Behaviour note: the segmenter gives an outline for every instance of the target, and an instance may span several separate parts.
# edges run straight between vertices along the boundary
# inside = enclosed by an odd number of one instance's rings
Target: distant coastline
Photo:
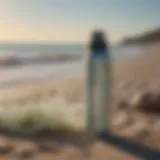
[[[148,31],[137,36],[129,36],[124,38],[121,43],[123,45],[132,45],[134,44],[143,45],[157,43],[157,42],[160,43],[160,28],[155,29],[150,31]]]

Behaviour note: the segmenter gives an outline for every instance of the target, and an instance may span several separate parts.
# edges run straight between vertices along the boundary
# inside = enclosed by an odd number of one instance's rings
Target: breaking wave
[[[82,59],[83,58],[83,54],[64,53],[57,54],[47,53],[28,53],[30,54],[17,53],[13,54],[9,53],[1,53],[0,56],[0,66],[4,66],[21,65],[34,64],[51,63],[62,63],[70,61],[78,61]]]

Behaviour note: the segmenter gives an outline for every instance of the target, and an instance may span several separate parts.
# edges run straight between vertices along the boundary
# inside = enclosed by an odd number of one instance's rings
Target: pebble
[[[13,151],[13,147],[11,143],[8,141],[10,140],[8,140],[4,137],[0,137],[0,155],[4,155],[12,152]]]
[[[26,143],[23,144],[22,142],[22,144],[15,147],[14,154],[16,157],[23,158],[30,158],[34,156],[38,151],[38,150],[37,146],[33,143],[24,144]]]

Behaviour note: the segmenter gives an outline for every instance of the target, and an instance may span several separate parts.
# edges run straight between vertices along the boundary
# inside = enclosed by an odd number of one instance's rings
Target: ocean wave
[[[5,66],[22,65],[30,64],[47,63],[62,63],[70,61],[78,61],[82,59],[83,58],[83,54],[71,54],[63,53],[57,54],[47,53],[33,53],[25,54],[21,53],[17,53],[13,54],[0,54],[0,66]]]
[[[50,63],[62,63],[76,61],[84,60],[88,54],[86,52],[88,51],[81,51],[77,49],[76,52],[74,48],[73,48],[75,52],[69,52],[66,48],[66,53],[65,51],[61,52],[47,51],[36,51],[38,50],[31,51],[25,50],[25,49],[20,51],[10,50],[1,50],[0,48],[0,67],[4,66],[23,65],[32,65]],[[127,47],[121,46],[111,46],[110,49],[110,53],[113,60],[119,60],[117,61],[123,60],[130,59],[128,58],[133,58],[143,53],[146,53],[146,50],[148,50],[148,48],[139,46],[131,46]]]

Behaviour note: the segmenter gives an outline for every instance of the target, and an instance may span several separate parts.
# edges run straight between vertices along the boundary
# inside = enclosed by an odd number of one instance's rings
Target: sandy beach
[[[113,134],[117,134],[129,138],[129,139],[150,147],[160,149],[160,120],[159,116],[160,112],[160,76],[159,72],[160,66],[160,49],[157,47],[150,50],[145,54],[131,60],[119,63],[113,63],[113,85],[112,122],[112,130]],[[111,146],[107,145],[102,142],[97,141],[93,144],[84,139],[83,145],[78,142],[83,140],[76,141],[72,139],[68,142],[67,138],[58,143],[56,140],[44,139],[38,140],[39,144],[35,139],[26,139],[9,135],[9,136],[1,134],[0,137],[0,152],[5,148],[9,150],[0,154],[0,157],[7,159],[12,159],[12,157],[21,158],[41,160],[46,159],[51,159],[64,160],[71,159],[75,160],[82,159],[117,159],[122,159],[126,160],[138,158],[125,154],[120,151],[116,150]],[[83,77],[77,75],[71,78],[66,77],[53,82],[54,81],[46,81],[21,85],[13,85],[9,87],[2,87],[0,90],[0,106],[8,108],[15,105],[22,107],[31,103],[32,106],[43,103],[47,109],[48,101],[54,107],[58,102],[66,106],[73,106],[68,108],[68,112],[71,112],[70,108],[75,108],[74,110],[75,114],[80,115],[81,120],[85,117],[84,109],[85,111],[84,96],[84,77]],[[88,156],[86,146],[90,145],[89,149],[90,151]],[[145,96],[149,96],[150,101],[145,101]],[[29,157],[25,156],[25,152],[29,152]]]

